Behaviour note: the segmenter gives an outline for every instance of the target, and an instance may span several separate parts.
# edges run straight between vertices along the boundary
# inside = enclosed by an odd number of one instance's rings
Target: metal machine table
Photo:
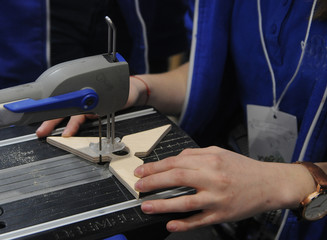
[[[177,216],[173,214],[154,215],[147,215],[142,212],[139,207],[142,201],[147,198],[166,198],[178,195],[191,193],[192,189],[184,188],[177,188],[155,192],[142,196],[140,200],[135,199],[116,178],[109,173],[101,174],[102,169],[107,172],[107,166],[90,163],[46,143],[45,139],[37,139],[34,133],[39,124],[1,129],[0,134],[0,239],[46,239],[50,240],[73,239],[98,239],[165,221]],[[166,117],[155,110],[150,108],[142,108],[127,112],[123,112],[116,117],[116,133],[118,137],[171,123],[173,128],[148,157],[142,159],[146,162],[155,161],[180,153],[183,149],[197,146],[192,139]],[[79,180],[72,172],[84,164],[88,165],[85,169],[93,168],[86,173],[92,173],[94,168],[99,174],[90,180],[83,176]],[[78,134],[82,136],[97,136],[97,127],[91,122],[84,125]],[[68,167],[63,167],[66,161],[73,161],[70,165],[76,168],[69,171]],[[59,169],[63,168],[53,174],[54,168]],[[42,163],[45,170],[39,170]],[[24,179],[26,175],[30,176],[28,181]],[[1,189],[8,189],[6,193]]]

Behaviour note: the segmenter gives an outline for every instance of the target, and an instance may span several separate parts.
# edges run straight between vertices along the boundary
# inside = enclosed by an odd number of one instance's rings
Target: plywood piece
[[[137,157],[144,157],[150,154],[155,147],[161,140],[171,129],[171,125],[167,125],[137,133],[124,136],[121,141],[126,145],[127,155],[119,156],[114,154],[102,155],[102,161],[110,161],[109,169],[132,194],[137,198],[139,197],[139,193],[134,190],[134,185],[138,179],[138,178],[134,176],[134,172],[135,168],[143,164],[143,160]],[[89,147],[90,143],[97,143],[100,139],[97,137],[48,137],[47,142],[51,144],[90,161],[95,162],[99,162],[99,154],[95,152]]]
[[[172,125],[166,125],[161,127],[160,127],[146,131],[129,135],[123,137],[122,141],[126,146],[129,150],[129,156],[117,156],[112,159],[109,166],[110,171],[114,174],[127,189],[132,193],[134,197],[139,198],[139,193],[134,188],[135,183],[140,179],[134,176],[134,170],[139,166],[143,164],[143,160],[137,157],[144,157],[150,154],[153,149],[170,130]]]
[[[129,156],[125,157],[112,159],[112,160],[109,165],[109,169],[112,174],[125,186],[134,197],[138,199],[139,197],[139,192],[134,189],[134,187],[135,183],[140,179],[134,175],[134,171],[136,168],[144,163],[141,159],[137,157],[130,154]]]
[[[131,149],[130,150],[134,152],[136,156],[140,157],[144,157],[148,156],[155,147],[170,130],[171,129],[171,125],[165,125],[160,127],[159,127],[145,131],[133,134],[127,135],[122,138],[122,142],[127,146]]]
[[[58,137],[54,136],[52,137],[47,137],[47,142],[52,145],[62,149],[92,162],[99,162],[99,154],[91,149],[89,148],[90,143],[98,143],[100,138],[96,137]],[[106,162],[110,161],[110,159],[109,155],[103,155],[102,157],[102,161]]]

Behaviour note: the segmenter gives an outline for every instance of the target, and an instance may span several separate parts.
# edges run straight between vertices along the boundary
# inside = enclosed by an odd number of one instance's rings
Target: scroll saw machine
[[[110,18],[105,17],[109,27],[108,46],[108,54],[93,56],[62,63],[50,68],[41,75],[35,82],[6,89],[0,91],[0,127],[4,127],[12,125],[24,125],[36,122],[79,114],[92,113],[102,116],[108,116],[107,126],[108,132],[107,138],[108,138],[107,144],[111,151],[117,151],[123,148],[120,143],[115,141],[114,122],[114,113],[118,110],[122,109],[128,99],[129,91],[129,71],[127,63],[120,54],[116,53],[116,30]],[[113,32],[113,42],[111,45],[111,32]],[[99,145],[101,151],[102,145],[100,140]]]
[[[152,109],[142,109],[137,111],[147,113],[119,122],[115,120],[115,112],[123,108],[128,98],[129,90],[129,74],[128,63],[117,53],[115,47],[116,31],[111,19],[105,17],[109,27],[108,36],[108,53],[79,59],[59,64],[46,70],[35,82],[0,90],[0,128],[0,150],[0,239],[97,239],[169,219],[169,216],[151,216],[143,214],[138,206],[146,199],[165,198],[192,193],[192,189],[178,188],[152,193],[136,200],[109,171],[108,166],[91,163],[51,146],[41,139],[37,139],[34,133],[36,129],[31,123],[57,118],[89,113],[107,117],[107,137],[102,139],[101,121],[98,122],[98,141],[99,162],[104,148],[110,152],[120,151],[126,146],[115,137],[116,127],[120,136],[168,124],[173,126],[171,131],[145,161],[154,161],[177,154],[185,148],[197,146],[185,133],[164,116]],[[80,130],[90,134],[90,128]],[[71,182],[63,184],[64,177]],[[92,180],[86,181],[89,176]],[[23,134],[27,131],[28,135]]]

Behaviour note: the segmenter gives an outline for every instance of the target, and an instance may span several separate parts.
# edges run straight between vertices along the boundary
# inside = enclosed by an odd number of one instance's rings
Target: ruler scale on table
[[[0,239],[26,238],[49,239],[61,239],[55,234],[74,231],[74,228],[80,236],[89,239],[96,239],[95,234],[104,231],[109,235],[118,233],[125,229],[131,229],[148,225],[153,221],[162,221],[162,217],[145,215],[137,208],[147,197],[166,198],[192,193],[192,189],[176,189],[166,192],[156,192],[148,196],[144,195],[140,200],[136,200],[120,182],[112,176],[101,180],[57,190],[43,194],[9,202],[0,205]],[[23,158],[27,154],[32,160],[31,164],[37,165],[41,162],[56,157],[63,158],[66,153],[51,146],[42,141],[32,140],[15,143],[0,148],[0,171],[7,171],[11,168],[23,168],[29,164],[14,157]],[[188,136],[174,124],[172,130],[159,144],[148,157],[142,159],[146,162],[155,161],[177,154],[187,147],[198,147]],[[142,116],[136,117],[135,113],[131,113],[130,118],[117,122],[117,133],[125,135],[172,123],[169,119],[152,109]],[[97,223],[97,221],[109,221],[107,228],[81,233],[78,229]],[[83,136],[96,131],[96,125],[82,131]],[[127,219],[123,223],[118,220],[122,217]],[[12,167],[8,162],[12,161]]]
[[[19,238],[41,232],[49,230],[70,224],[89,219],[120,211],[134,207],[140,206],[142,202],[147,201],[145,200],[161,199],[170,197],[174,197],[190,193],[192,190],[188,188],[183,187],[175,189],[169,190],[151,195],[141,199],[136,199],[101,208],[86,212],[74,215],[48,222],[21,229],[3,234],[0,234],[0,238],[3,240],[10,240]]]
[[[20,143],[37,139],[37,137],[35,133],[34,133],[26,135],[2,140],[0,142],[0,147],[8,146],[8,145]],[[149,108],[149,109],[142,110],[130,113],[123,114],[116,116],[115,121],[117,122],[133,118],[138,117],[144,116],[156,113],[156,112],[153,108]],[[64,130],[64,126],[63,128],[59,128],[54,130],[51,135],[57,135],[61,134]],[[104,125],[108,123],[106,119],[101,122],[103,126]],[[97,126],[97,122],[93,122],[95,123],[90,124],[90,126]]]

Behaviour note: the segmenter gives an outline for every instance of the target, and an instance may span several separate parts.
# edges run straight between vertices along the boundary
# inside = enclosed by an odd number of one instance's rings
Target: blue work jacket
[[[234,113],[237,109],[244,113],[246,104],[254,104],[266,106],[272,106],[272,85],[267,63],[262,49],[258,27],[258,21],[257,0],[244,1],[240,0],[202,0],[194,1],[190,0],[191,10],[195,3],[192,48],[190,63],[191,67],[188,86],[188,95],[181,121],[181,125],[191,136],[208,141],[224,131],[229,122],[233,121]],[[326,161],[327,139],[327,104],[325,103],[327,82],[327,23],[315,20],[312,25],[304,58],[299,73],[281,103],[280,110],[294,115],[298,118],[299,133],[292,161],[298,161],[300,154],[303,150],[303,160],[315,162]],[[261,2],[264,39],[276,78],[276,92],[278,98],[294,72],[301,53],[301,43],[304,39],[308,23],[312,1],[292,0],[266,0]],[[315,222],[299,221],[293,214],[289,213],[279,239],[324,239],[327,235],[327,217]],[[193,14],[185,21],[191,26]]]
[[[50,4],[50,0],[33,0],[25,1],[13,0],[11,1],[2,1],[0,13],[0,88],[5,88],[30,82],[35,81],[39,75],[52,65],[51,46],[51,28],[55,21],[51,22],[52,6],[57,3],[55,17],[62,21],[66,18],[68,28],[64,30],[65,22],[60,22],[61,25],[56,25],[55,32],[60,32],[66,38],[64,44],[71,44],[75,41],[82,45],[81,49],[87,45],[98,44],[93,38],[89,39],[88,25],[92,24],[92,15],[80,22],[75,18],[83,18],[83,12],[72,9],[74,4],[89,4],[81,9],[88,12],[87,6],[98,4],[85,1],[74,1],[67,4],[63,1],[54,1]],[[184,44],[186,38],[183,33],[184,26],[184,6],[182,2],[177,3],[173,0],[166,1],[142,0],[127,0],[109,1],[99,1],[105,7],[111,7],[120,11],[124,22],[118,24],[126,24],[123,29],[117,29],[118,38],[122,35],[129,39],[123,45],[128,49],[129,55],[124,57],[128,62],[133,74],[149,73],[149,60],[164,59],[185,49]],[[82,57],[83,52],[73,54],[73,49],[64,53],[56,50],[56,63],[75,58]],[[106,40],[107,32],[106,29],[97,36]],[[125,52],[119,47],[121,43],[117,43],[117,51]],[[170,17],[166,18],[166,11],[170,11]],[[60,44],[60,37],[55,40],[57,45]],[[106,45],[103,51],[95,54],[101,54],[107,50]],[[100,26],[91,26],[98,31]],[[98,23],[106,26],[104,18],[102,23]],[[79,24],[84,26],[71,26]],[[166,34],[167,30],[171,34]]]
[[[46,1],[41,1],[34,0],[30,1],[1,1],[0,28],[0,88],[5,88],[33,81],[35,81],[40,74],[47,69],[48,65],[47,54],[49,48],[47,32],[47,5]]]

